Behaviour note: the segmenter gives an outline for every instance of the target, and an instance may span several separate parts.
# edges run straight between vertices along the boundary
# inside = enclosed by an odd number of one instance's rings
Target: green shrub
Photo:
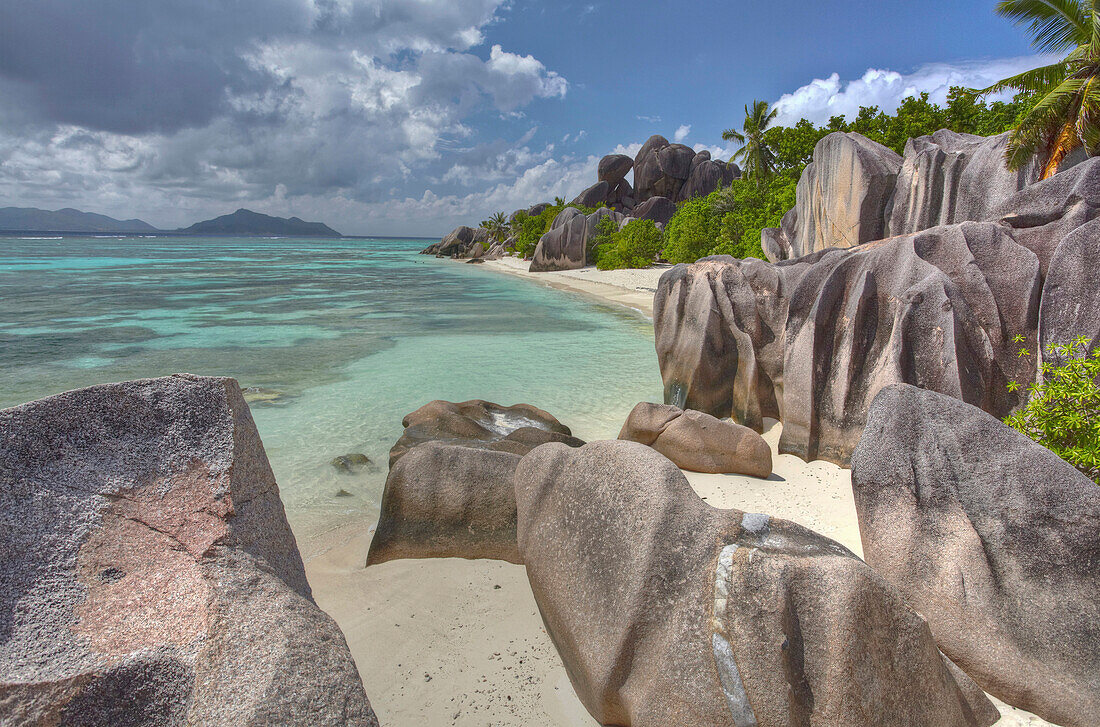
[[[1047,353],[1054,362],[1041,364],[1042,382],[1031,384],[1027,403],[1021,410],[1005,419],[1005,423],[1056,453],[1091,479],[1100,484],[1100,370],[1100,350],[1088,353],[1089,340],[1080,338],[1065,346],[1051,345]],[[1012,391],[1019,390],[1020,384],[1014,381],[1007,386]],[[1027,349],[1021,349],[1020,356],[1032,355]],[[1023,337],[1019,336],[1015,340],[1022,343]]]
[[[661,233],[652,220],[632,220],[621,230],[610,234],[610,241],[599,245],[596,249],[598,270],[606,270],[628,268],[644,268],[652,265],[661,249],[663,241]],[[600,225],[607,229],[602,220]]]
[[[663,255],[670,263],[690,263],[708,255],[718,242],[721,220],[712,208],[712,196],[690,199],[683,202],[665,228],[665,236],[666,242]]]

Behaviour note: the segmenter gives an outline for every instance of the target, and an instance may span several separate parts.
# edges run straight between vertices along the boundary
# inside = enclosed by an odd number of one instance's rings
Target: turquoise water
[[[585,439],[614,437],[632,405],[641,400],[659,401],[662,393],[650,322],[623,307],[603,305],[478,266],[416,255],[424,240],[381,240],[109,238],[24,239],[0,237],[0,408],[86,385],[184,372],[235,377],[245,388],[294,527],[306,535],[350,518],[375,516],[383,484],[388,450],[400,434],[402,416],[430,400],[482,398],[504,404],[527,402],[550,411]],[[364,452],[376,463],[355,474],[340,474],[328,462],[348,452]]]

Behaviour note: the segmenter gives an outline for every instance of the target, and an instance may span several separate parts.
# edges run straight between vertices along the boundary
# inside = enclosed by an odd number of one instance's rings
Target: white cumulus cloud
[[[691,124],[686,124],[678,127],[674,133],[674,140],[677,144],[682,142],[689,136],[691,129]]]
[[[1030,56],[989,60],[926,64],[908,75],[891,70],[870,68],[859,79],[844,81],[835,73],[824,79],[816,79],[794,91],[783,95],[773,106],[779,112],[775,125],[792,125],[803,118],[818,124],[825,123],[830,117],[840,115],[853,119],[861,106],[876,106],[891,114],[905,98],[927,92],[933,102],[943,105],[951,86],[985,88],[1003,78],[1052,62],[1050,57],[1036,55]]]

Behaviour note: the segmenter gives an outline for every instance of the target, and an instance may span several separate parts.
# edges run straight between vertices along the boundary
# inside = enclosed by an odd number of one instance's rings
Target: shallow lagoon
[[[416,255],[423,240],[332,240],[221,238],[101,238],[31,239],[0,236],[0,408],[86,385],[181,372],[233,376],[251,393],[252,409],[296,531],[305,538],[351,519],[374,517],[383,485],[388,449],[400,434],[402,416],[432,399],[487,399],[504,404],[527,402],[548,410],[586,439],[614,437],[634,402],[660,399],[661,389],[650,322],[625,308],[611,307],[473,265]],[[362,451],[375,462],[357,473],[341,475],[329,463],[333,456]]]

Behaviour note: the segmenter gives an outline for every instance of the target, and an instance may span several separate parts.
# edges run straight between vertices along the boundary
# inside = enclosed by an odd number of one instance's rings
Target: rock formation
[[[633,169],[634,161],[628,156],[621,154],[611,154],[602,158],[598,166],[598,177],[599,181],[606,182],[612,187],[616,186],[621,182],[625,180],[627,174]]]
[[[783,217],[780,228],[765,229],[762,233],[762,246],[769,260],[795,259],[827,248],[847,248],[883,238],[886,227],[886,213],[903,160],[893,151],[857,133],[835,132],[822,139],[815,148],[812,161],[803,172],[796,190],[796,206]]]
[[[879,390],[892,383],[909,383],[960,399],[1002,418],[1022,400],[1006,388],[1009,380],[1025,385],[1036,377],[1033,359],[1016,355],[1021,347],[1035,352],[1044,343],[1081,335],[1097,340],[1100,321],[1094,302],[1100,295],[1090,261],[1099,254],[1091,241],[1096,227],[1081,227],[1100,216],[1100,159],[1092,159],[1013,194],[992,212],[990,221],[943,226],[845,249],[830,248],[775,265],[756,260],[708,259],[667,272],[654,299],[657,348],[668,402],[735,420],[760,431],[763,416],[779,418],[785,423],[779,451],[844,464],[859,438],[870,403]]]
[[[530,272],[578,269],[595,262],[594,251],[591,243],[597,234],[598,223],[605,217],[609,217],[617,224],[624,217],[619,213],[603,207],[586,216],[578,208],[566,207],[553,221],[550,230],[540,240],[532,257]]]
[[[599,723],[637,727],[826,724],[850,727],[968,725],[990,725],[997,712],[968,678],[952,670],[941,655],[924,621],[906,606],[897,591],[844,547],[795,524],[735,510],[717,510],[701,500],[675,465],[647,447],[631,442],[600,442],[576,449],[546,444],[523,458],[515,474],[519,547],[540,612],[582,703]]]
[[[509,451],[495,451],[439,442],[429,442],[414,448],[395,463],[386,482],[377,529],[371,543],[367,560],[367,566],[404,558],[462,557],[471,559],[488,558],[520,563],[516,539],[516,507],[513,475],[521,456]]]
[[[852,475],[865,559],[873,568],[899,589],[908,603],[926,617],[941,650],[991,694],[1053,722],[1071,727],[1100,724],[1100,503],[1100,487],[1050,451],[970,405],[936,393],[902,385],[885,388],[874,401],[862,439],[852,458]]]
[[[389,465],[391,469],[411,449],[426,442],[441,442],[514,453],[522,456],[535,447],[548,442],[559,442],[580,447],[584,442],[572,436],[570,429],[548,413],[531,405],[521,404],[507,407],[480,400],[455,403],[436,400],[403,417],[403,434],[390,450]]]
[[[727,420],[721,420],[701,412],[690,410],[686,411],[670,405],[661,405],[644,402],[638,404],[631,412],[618,437],[622,440],[638,442],[652,448],[665,456],[682,469],[708,473],[738,473],[766,479],[772,472],[772,457],[770,447],[759,434],[748,428]]]
[[[314,604],[297,547],[284,513],[278,489],[242,393],[234,380],[176,376],[83,389],[0,411],[0,550],[5,561],[0,573],[0,696],[5,724],[120,725],[218,725],[271,724],[378,725],[345,641],[336,624]]]
[[[664,197],[675,202],[709,194],[720,186],[727,186],[741,175],[737,165],[710,159],[709,151],[698,153],[683,144],[671,144],[662,136],[654,135],[643,145],[634,161],[635,182],[634,189],[636,203],[643,203],[653,197]]]
[[[442,257],[465,258],[471,257],[476,250],[480,249],[482,255],[489,246],[488,230],[481,228],[472,228],[465,226],[460,226],[444,237],[441,241],[430,246],[421,251],[421,254],[428,254]]]
[[[662,227],[668,223],[677,211],[676,204],[666,197],[654,196],[640,204],[631,211],[631,217],[641,220],[651,220]]]

